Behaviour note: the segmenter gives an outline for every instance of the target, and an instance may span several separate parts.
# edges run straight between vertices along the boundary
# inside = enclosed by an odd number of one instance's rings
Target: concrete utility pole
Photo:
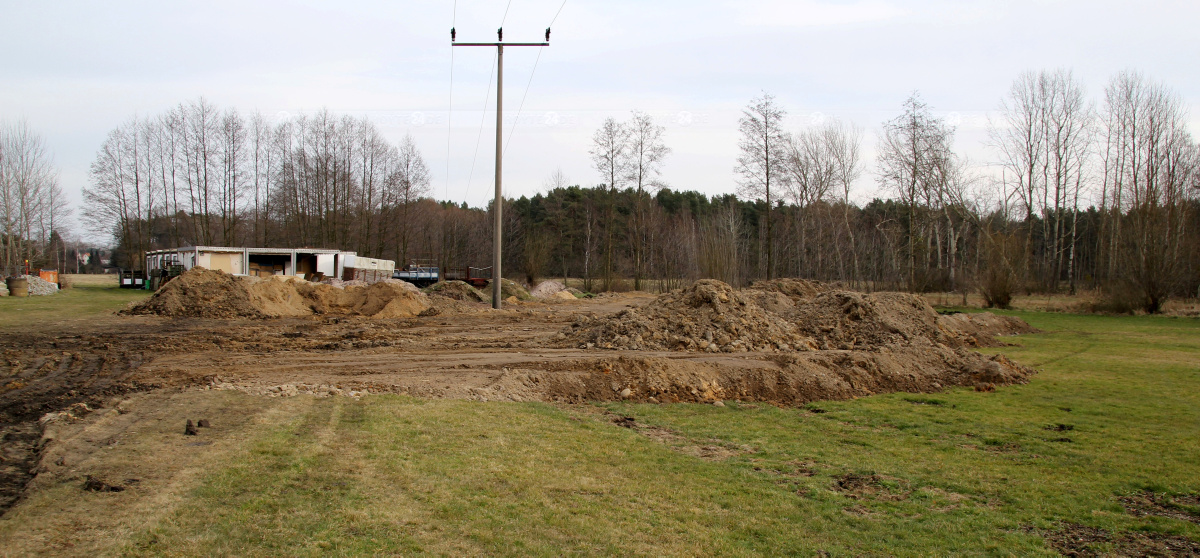
[[[505,46],[549,46],[550,28],[545,31],[545,43],[502,43],[502,28],[497,30],[498,41],[494,43],[455,43],[456,31],[451,28],[452,46],[495,46],[497,50],[497,95],[495,177],[495,189],[493,205],[494,217],[493,276],[492,283],[493,309],[500,309],[502,305],[501,299],[502,255],[502,156],[503,152],[502,131],[503,94],[502,90],[503,78],[503,54]]]

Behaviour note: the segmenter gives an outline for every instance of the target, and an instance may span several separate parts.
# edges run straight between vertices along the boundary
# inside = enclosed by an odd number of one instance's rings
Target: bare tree
[[[604,227],[606,236],[603,277],[603,290],[610,290],[613,285],[613,264],[615,217],[615,201],[618,185],[623,183],[628,175],[629,131],[627,127],[609,116],[593,136],[593,147],[589,152],[592,158],[593,166],[607,181],[608,193],[606,222]]]
[[[1148,312],[1158,312],[1181,280],[1187,253],[1195,247],[1187,245],[1185,234],[1188,217],[1188,190],[1196,181],[1196,146],[1187,130],[1182,100],[1177,94],[1135,72],[1122,72],[1113,78],[1105,92],[1104,126],[1106,135],[1104,197],[1114,224],[1107,232],[1113,281],[1109,289],[1118,296],[1124,295],[1136,300],[1136,305]]]
[[[772,180],[777,180],[784,170],[786,135],[782,128],[782,120],[786,112],[776,104],[773,96],[764,93],[761,97],[751,100],[739,121],[739,129],[742,136],[739,145],[741,152],[734,171],[738,175],[739,192],[742,196],[751,199],[765,199],[767,205],[765,230],[766,276],[773,279],[775,272],[773,259],[772,218],[772,207],[774,202],[771,193]]]
[[[0,273],[7,275],[16,273],[28,260],[33,266],[45,255],[44,251],[67,212],[57,177],[43,140],[23,120],[14,124],[0,123],[0,235]]]
[[[850,197],[851,188],[861,175],[862,171],[861,160],[861,152],[862,130],[858,127],[840,122],[834,122],[823,129],[823,138],[834,168],[834,185],[840,194],[843,213],[843,223],[849,243],[849,251],[853,264],[852,280],[857,282],[862,280],[860,261],[854,228],[850,222],[850,216],[852,204]]]
[[[925,209],[938,202],[946,184],[945,170],[953,166],[948,163],[954,156],[951,148],[952,130],[941,120],[934,117],[925,103],[915,94],[905,101],[905,113],[885,124],[878,159],[878,180],[882,186],[895,192],[905,207],[905,257],[907,262],[905,272],[910,290],[921,290],[926,287],[929,279],[923,271],[928,269],[934,238]],[[918,270],[918,257],[923,270]]]
[[[1027,72],[1018,77],[1001,106],[1004,116],[1003,126],[991,129],[992,144],[998,148],[1005,175],[1012,178],[1012,193],[1024,214],[1023,231],[1028,272],[1040,279],[1042,289],[1055,291],[1065,272],[1070,288],[1074,290],[1075,256],[1079,194],[1084,188],[1085,169],[1092,141],[1093,111],[1086,101],[1082,87],[1069,70]],[[1032,229],[1040,222],[1042,231],[1035,235]],[[1034,246],[1034,237],[1041,237],[1041,246]]]
[[[648,114],[634,110],[631,120],[627,126],[628,134],[628,161],[627,165],[628,181],[636,186],[636,210],[633,231],[635,239],[632,245],[634,261],[634,289],[642,290],[642,280],[645,274],[646,256],[648,244],[646,221],[647,217],[646,189],[650,187],[660,188],[661,184],[658,179],[663,161],[670,152],[663,140],[664,127],[656,124]]]
[[[397,152],[395,184],[395,200],[401,209],[401,220],[396,225],[400,235],[397,262],[407,262],[409,257],[409,239],[412,232],[410,215],[412,208],[417,201],[428,194],[430,190],[430,177],[428,168],[415,144],[411,135],[406,135]]]

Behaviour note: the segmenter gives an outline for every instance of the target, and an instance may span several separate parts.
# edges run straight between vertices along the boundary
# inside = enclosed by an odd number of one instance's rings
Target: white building
[[[271,276],[278,275],[302,277],[309,280],[317,280],[328,277],[342,278],[349,267],[353,276],[354,270],[360,267],[373,270],[386,271],[390,275],[395,262],[356,257],[356,253],[329,249],[297,248],[254,248],[196,246],[147,252],[146,267],[148,277],[155,270],[169,269],[173,265],[181,265],[185,271],[197,266],[238,275]]]

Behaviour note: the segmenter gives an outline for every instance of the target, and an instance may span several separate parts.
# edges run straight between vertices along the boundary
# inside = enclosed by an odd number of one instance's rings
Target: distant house
[[[387,266],[389,275],[395,263],[388,260],[377,260],[357,257],[356,253],[330,249],[300,248],[261,248],[194,246],[151,251],[146,254],[146,268],[148,276],[153,275],[155,270],[169,270],[171,266],[181,266],[185,270],[200,266],[208,269],[219,270],[235,275],[272,276],[277,275],[303,277],[308,280],[317,280],[328,277],[341,278],[346,275],[353,275],[359,260],[375,269]]]

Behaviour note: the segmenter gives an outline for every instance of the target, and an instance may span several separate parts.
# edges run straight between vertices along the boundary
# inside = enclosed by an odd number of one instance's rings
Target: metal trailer
[[[393,272],[392,278],[403,280],[422,288],[434,284],[440,280],[440,268],[433,266],[428,266],[414,263]]]
[[[436,265],[414,262],[402,269],[395,271],[391,277],[407,281],[419,287],[425,287],[441,281],[459,280],[478,288],[486,287],[491,281],[491,267],[482,268],[476,267],[462,267],[442,269]]]
[[[490,266],[485,268],[473,267],[448,268],[443,275],[443,280],[458,280],[463,281],[477,288],[482,288],[487,286],[491,280],[491,272],[492,268]]]

